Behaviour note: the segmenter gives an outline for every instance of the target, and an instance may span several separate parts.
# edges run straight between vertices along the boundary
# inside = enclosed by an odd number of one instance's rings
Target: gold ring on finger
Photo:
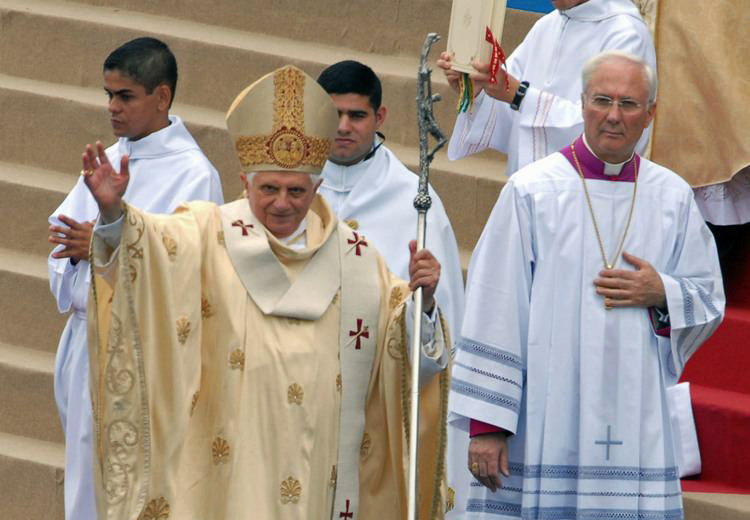
[[[475,462],[471,464],[471,470],[472,474],[476,474],[475,475],[479,473],[479,464],[476,462]]]

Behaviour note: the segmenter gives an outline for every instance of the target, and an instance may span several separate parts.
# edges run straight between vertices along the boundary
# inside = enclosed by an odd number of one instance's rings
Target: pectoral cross
[[[232,222],[231,226],[233,227],[237,227],[241,228],[242,234],[244,236],[248,236],[248,229],[251,229],[255,227],[251,224],[246,224],[241,220],[239,219]]]
[[[356,249],[355,253],[357,256],[361,256],[361,251],[360,247],[367,247],[368,245],[363,236],[359,236],[356,232],[353,232],[354,239],[347,239],[347,244],[354,245]]]

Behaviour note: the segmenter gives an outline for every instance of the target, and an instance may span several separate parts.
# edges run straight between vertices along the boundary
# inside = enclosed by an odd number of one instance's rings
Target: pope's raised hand
[[[90,144],[87,145],[82,157],[84,181],[99,206],[100,214],[105,223],[109,223],[118,219],[122,213],[122,198],[126,190],[129,179],[128,156],[122,155],[119,174],[115,171],[107,157],[103,144],[97,140],[95,147]]]
[[[425,312],[431,311],[434,305],[434,294],[439,281],[441,265],[428,249],[416,250],[416,241],[412,240],[409,244],[410,256],[409,270],[410,276],[409,288],[413,291],[422,286],[423,294],[423,308]]]

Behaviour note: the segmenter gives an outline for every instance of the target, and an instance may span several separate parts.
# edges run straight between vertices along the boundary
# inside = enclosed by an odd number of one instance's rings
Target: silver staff
[[[441,38],[435,33],[428,33],[422,48],[418,73],[417,102],[420,154],[420,167],[418,193],[414,201],[414,206],[418,213],[417,230],[417,252],[425,247],[426,223],[426,214],[432,203],[428,190],[429,166],[435,154],[446,142],[443,134],[436,123],[433,112],[433,102],[440,101],[440,95],[432,93],[431,78],[431,70],[426,62],[431,46]],[[411,354],[411,363],[412,371],[410,396],[409,471],[408,520],[417,520],[418,516],[417,504],[418,500],[417,473],[419,402],[419,374],[421,347],[421,319],[423,304],[422,287],[414,291],[414,325]],[[435,146],[430,152],[428,146],[428,132],[437,141]]]

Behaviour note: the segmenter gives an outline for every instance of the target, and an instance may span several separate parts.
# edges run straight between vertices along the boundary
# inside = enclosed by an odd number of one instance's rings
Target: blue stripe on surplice
[[[550,1],[551,0],[507,0],[507,8],[544,13],[549,13],[554,9]]]

